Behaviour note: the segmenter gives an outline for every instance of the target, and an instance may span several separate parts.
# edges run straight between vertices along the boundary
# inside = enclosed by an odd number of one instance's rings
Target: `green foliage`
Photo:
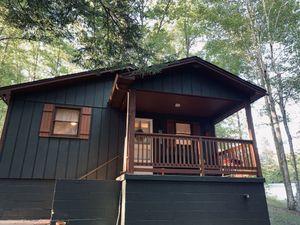
[[[6,12],[0,15],[0,86],[2,86],[49,77],[56,76],[78,70],[76,66],[71,63],[73,50],[69,44],[60,39],[53,40],[50,46],[47,42],[39,41],[32,39],[28,39],[24,33],[24,31],[16,27],[12,26],[5,20],[4,16],[7,12],[1,2],[0,7],[0,12]]]
[[[260,158],[262,167],[263,175],[266,180],[267,183],[282,183],[283,179],[279,168],[277,160],[275,156],[275,152],[269,149],[264,149],[264,151],[260,154]],[[291,156],[287,154],[287,160],[291,178],[291,182],[295,182],[294,175],[295,172],[292,167],[292,163]],[[297,164],[300,165],[300,154],[299,152],[296,156],[297,160]]]
[[[225,138],[247,139],[248,134],[246,133],[247,131],[247,126],[245,123],[245,116],[240,110],[238,113],[234,114],[233,115],[218,123],[215,127],[216,136],[218,137]]]
[[[11,25],[23,31],[23,37],[47,41],[52,41],[60,38],[68,40],[76,50],[74,57],[75,62],[86,68],[107,67],[121,66],[130,63],[143,63],[143,58],[140,54],[143,50],[139,44],[141,37],[141,28],[138,22],[138,16],[137,9],[139,4],[135,0],[127,1],[109,0],[95,1],[77,0],[73,1],[65,0],[36,0],[20,1],[15,0],[11,1],[6,1],[5,7],[8,9],[5,15],[5,21]]]
[[[1,128],[3,127],[6,115],[7,109],[7,105],[2,101],[0,101],[0,136],[1,138],[2,130]]]
[[[236,122],[233,118],[229,118],[219,123],[215,126],[216,131],[216,135],[217,137],[226,138],[239,138],[239,129]]]
[[[263,176],[266,180],[266,183],[282,183],[283,181],[283,180],[277,161],[271,156],[275,154],[273,152],[271,155],[263,156],[261,153],[261,161]],[[263,157],[269,158],[272,160],[264,160]]]

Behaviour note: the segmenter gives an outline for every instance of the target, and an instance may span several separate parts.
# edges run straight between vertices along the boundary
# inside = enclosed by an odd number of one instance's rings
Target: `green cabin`
[[[9,106],[0,145],[0,220],[27,221],[37,221],[41,224],[132,225],[198,225],[232,225],[249,224],[270,225],[260,164],[251,112],[251,104],[266,94],[265,90],[197,57],[191,57],[163,64],[159,72],[148,74],[141,73],[133,68],[89,71],[0,88],[0,97]],[[215,133],[215,125],[241,109],[245,109],[249,136],[248,140],[219,138]]]

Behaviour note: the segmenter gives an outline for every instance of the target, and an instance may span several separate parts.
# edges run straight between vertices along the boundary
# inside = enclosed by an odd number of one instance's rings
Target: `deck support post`
[[[127,160],[124,160],[125,166],[126,166],[126,170],[125,171],[130,174],[133,174],[134,170],[134,150],[135,130],[135,125],[136,105],[136,94],[134,90],[129,90],[127,93],[127,105],[126,126],[126,139],[124,157]]]
[[[246,103],[245,107],[246,117],[247,117],[248,133],[249,139],[252,140],[254,156],[255,158],[257,170],[257,175],[258,177],[262,177],[262,174],[260,161],[258,151],[255,134],[254,129],[253,119],[252,116],[251,107],[250,103]]]

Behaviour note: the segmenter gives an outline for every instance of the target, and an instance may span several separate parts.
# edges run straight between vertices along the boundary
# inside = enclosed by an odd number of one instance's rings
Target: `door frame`
[[[149,123],[150,125],[150,133],[153,133],[153,119],[149,118],[142,118],[136,117],[135,119],[135,123],[136,121],[147,122],[151,122]],[[151,175],[154,173],[150,172],[136,172],[138,171],[134,172],[134,174],[147,175]],[[153,143],[150,143],[150,148],[152,160],[153,160]],[[151,166],[133,166],[136,168],[154,168]],[[135,147],[136,142],[134,139],[134,145]],[[134,157],[135,155],[135,148],[134,150]]]

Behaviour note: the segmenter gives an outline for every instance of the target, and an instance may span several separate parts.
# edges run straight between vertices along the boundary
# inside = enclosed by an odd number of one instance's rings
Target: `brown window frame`
[[[53,137],[70,138],[76,138],[78,139],[80,135],[81,120],[82,116],[82,109],[83,107],[72,106],[60,105],[54,105],[54,109],[51,122],[50,135],[49,137]],[[55,120],[57,109],[63,109],[78,110],[79,112],[78,122],[77,127],[77,133],[76,135],[68,134],[55,134],[54,131],[54,125],[57,120]]]
[[[191,136],[192,134],[192,124],[190,122],[176,121],[175,122],[175,133],[176,135]],[[177,133],[177,124],[182,124],[189,125],[190,131],[190,133],[189,134],[181,133]]]
[[[62,105],[57,105],[49,103],[45,103],[43,109],[39,133],[39,137],[44,138],[61,138],[76,139],[87,140],[90,138],[91,130],[92,110],[93,112],[92,107],[84,106]],[[77,134],[55,134],[54,132],[55,116],[56,118],[57,109],[74,109],[79,111],[78,125],[77,130]]]

